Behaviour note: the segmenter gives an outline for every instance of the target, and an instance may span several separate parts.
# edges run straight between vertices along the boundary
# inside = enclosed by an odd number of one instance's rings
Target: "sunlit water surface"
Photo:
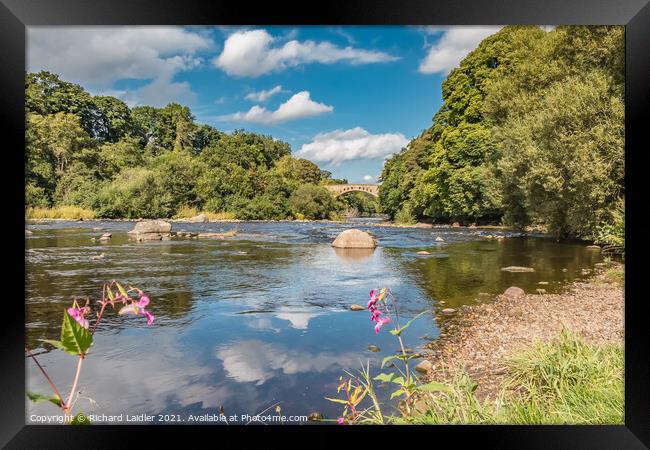
[[[190,239],[135,243],[125,233],[133,228],[134,222],[57,222],[28,225],[33,234],[26,236],[26,341],[63,392],[69,391],[76,362],[73,357],[42,343],[40,339],[59,339],[62,313],[75,297],[97,299],[103,283],[116,278],[144,289],[152,299],[150,308],[157,318],[151,327],[144,319],[110,314],[95,336],[95,343],[83,367],[80,384],[81,396],[75,408],[87,414],[128,414],[173,415],[165,419],[186,420],[189,415],[216,414],[222,405],[226,415],[258,414],[279,402],[283,415],[305,415],[317,411],[329,418],[337,418],[340,408],[323,397],[335,396],[339,377],[346,370],[356,370],[369,360],[375,374],[383,357],[396,353],[399,344],[386,330],[375,334],[367,312],[350,312],[350,304],[366,305],[369,289],[388,285],[398,297],[401,316],[406,319],[427,310],[404,334],[406,345],[418,351],[431,339],[437,338],[442,309],[491,300],[486,294],[496,295],[513,284],[533,293],[540,286],[550,292],[563,288],[566,282],[581,277],[600,260],[600,254],[581,245],[559,244],[549,239],[478,228],[380,228],[367,219],[346,224],[277,222],[174,224],[174,230],[220,232],[235,229],[238,236],[222,240]],[[371,231],[381,244],[374,252],[335,250],[330,244],[340,231],[352,227]],[[31,360],[27,365],[28,390],[49,393],[46,381]],[[56,414],[54,404],[28,402],[27,422],[33,414]],[[513,265],[534,267],[534,273],[506,273],[499,268]],[[114,236],[106,244],[90,239],[110,231]],[[486,239],[485,235],[506,235],[506,240]],[[369,344],[379,346],[380,352],[368,351]],[[416,254],[425,249],[430,255]]]

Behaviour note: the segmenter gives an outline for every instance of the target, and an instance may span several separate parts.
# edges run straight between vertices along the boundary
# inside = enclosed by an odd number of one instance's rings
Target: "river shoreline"
[[[427,223],[403,224],[386,221],[377,223],[365,222],[358,223],[360,226],[383,227],[411,229],[420,229],[427,228],[432,229],[447,228],[470,229],[479,229],[494,230],[508,232],[516,232],[526,234],[543,234],[544,230],[530,228],[523,231],[502,225],[483,225],[469,226],[450,224],[433,224]],[[194,223],[285,223],[315,223],[338,224],[348,224],[353,223],[348,220],[344,221],[338,220],[291,220],[287,219],[279,220],[273,220],[269,219],[261,220],[219,219],[208,220],[204,222],[195,222],[185,219],[157,219],[173,223],[183,224]],[[114,219],[85,219],[41,218],[36,219],[28,218],[25,221],[26,225],[53,222],[134,222],[154,219],[126,219],[122,218]],[[372,217],[360,217],[354,219],[377,219]]]
[[[584,282],[573,282],[560,294],[535,293],[517,297],[497,296],[493,302],[461,307],[452,318],[442,317],[439,323],[441,331],[439,338],[426,346],[431,352],[426,356],[433,366],[424,378],[441,382],[449,381],[452,374],[464,368],[478,385],[476,392],[478,399],[496,398],[507,374],[507,361],[510,356],[538,341],[546,342],[557,337],[564,328],[576,334],[587,342],[599,345],[624,342],[624,287],[614,274],[624,272],[624,264],[611,262],[605,266],[597,267],[592,278]]]

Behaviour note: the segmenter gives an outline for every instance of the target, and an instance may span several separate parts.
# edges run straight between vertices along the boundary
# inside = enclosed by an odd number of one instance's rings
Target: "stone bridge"
[[[369,194],[375,197],[379,196],[378,190],[379,186],[378,184],[334,184],[324,186],[332,193],[334,197],[337,197],[348,192],[364,192]]]

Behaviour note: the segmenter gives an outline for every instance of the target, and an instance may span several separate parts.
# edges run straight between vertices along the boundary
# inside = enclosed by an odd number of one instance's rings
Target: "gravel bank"
[[[622,343],[624,339],[624,288],[606,275],[609,269],[625,270],[623,264],[613,263],[605,268],[598,268],[595,274],[589,281],[572,283],[562,294],[529,294],[514,298],[501,295],[493,302],[461,308],[455,317],[445,318],[441,324],[441,337],[428,346],[433,351],[429,357],[433,367],[427,378],[439,381],[447,380],[448,374],[453,370],[464,367],[473,379],[479,384],[476,393],[479,398],[492,397],[497,393],[506,373],[505,361],[514,352],[539,340],[554,339],[564,327],[583,337],[587,342],[599,344],[608,343]]]

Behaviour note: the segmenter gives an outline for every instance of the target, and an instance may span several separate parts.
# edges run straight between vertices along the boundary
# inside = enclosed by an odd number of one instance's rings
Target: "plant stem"
[[[84,358],[83,354],[79,355],[79,359],[75,376],[69,397],[66,403],[67,405],[68,412],[71,405],[72,399],[74,395],[76,389],[80,374],[80,372],[83,362]]]
[[[60,407],[65,411],[66,405],[63,400],[63,398],[56,387],[53,382],[44,369],[40,364],[36,358],[26,346],[25,350],[29,357],[31,357],[41,371],[44,376],[50,385],[54,393],[59,399],[60,403]]]

